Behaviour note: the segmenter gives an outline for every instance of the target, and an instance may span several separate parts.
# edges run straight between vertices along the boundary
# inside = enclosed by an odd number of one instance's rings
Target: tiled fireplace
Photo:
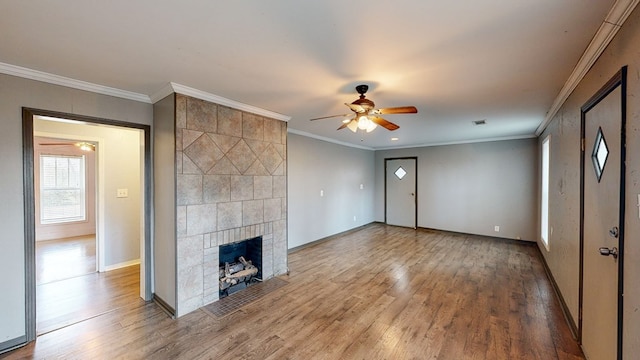
[[[177,254],[177,316],[183,315],[218,299],[219,246],[262,236],[261,276],[264,280],[287,272],[286,187],[286,122],[268,118],[182,95],[176,93],[175,105]]]

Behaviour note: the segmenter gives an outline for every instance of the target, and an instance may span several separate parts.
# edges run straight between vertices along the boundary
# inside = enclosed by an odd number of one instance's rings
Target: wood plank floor
[[[88,235],[76,237],[36,242],[36,283],[39,285],[96,272],[96,240],[95,235]]]
[[[583,359],[580,349],[572,338],[534,246],[511,241],[425,230],[413,230],[374,224],[294,252],[289,257],[290,276],[282,276],[289,284],[227,316],[219,319],[200,309],[176,320],[169,319],[154,303],[131,305],[39,337],[35,342],[4,356],[9,358],[146,359],[542,359]]]
[[[36,317],[37,323],[36,328],[37,334],[43,334],[105,313],[129,304],[135,304],[140,305],[139,292],[139,266],[102,273],[96,273],[96,239],[94,235],[76,237],[36,242],[36,300],[37,304]]]

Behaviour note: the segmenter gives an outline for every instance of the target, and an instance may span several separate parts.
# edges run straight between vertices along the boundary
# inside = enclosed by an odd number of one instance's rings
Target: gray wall
[[[376,151],[375,196],[375,220],[384,222],[384,158],[416,156],[418,160],[418,227],[533,241],[537,238],[537,143],[535,139],[515,140],[427,147],[380,151]],[[499,232],[494,231],[495,224],[501,227]]]
[[[154,239],[153,250],[154,268],[154,293],[175,311],[176,305],[176,221],[176,204],[175,193],[176,189],[175,160],[176,156],[175,139],[175,94],[172,94],[154,104],[154,131],[153,138],[154,148]]]
[[[625,227],[624,310],[623,349],[625,358],[636,358],[640,350],[640,278],[640,220],[638,216],[637,197],[640,192],[640,116],[640,56],[638,56],[638,46],[640,42],[640,9],[636,8],[627,20],[617,35],[571,95],[547,128],[540,141],[551,133],[550,154],[550,205],[549,224],[553,231],[550,237],[550,251],[547,252],[543,245],[539,245],[572,315],[574,320],[578,320],[579,270],[579,241],[580,219],[579,209],[580,161],[580,107],[614,75],[623,65],[628,65],[627,126],[626,210]]]
[[[0,288],[2,292],[0,299],[0,344],[6,343],[25,335],[25,286],[23,192],[22,157],[23,153],[22,140],[22,107],[28,107],[151,125],[152,118],[152,105],[117,98],[0,74],[0,122],[2,129],[0,133],[0,166],[5,169],[0,176],[0,189],[5,190],[0,193],[0,226],[2,233],[0,240]]]
[[[297,247],[374,221],[373,210],[374,174],[374,152],[335,144],[295,134],[288,133],[288,210],[289,248]],[[319,196],[322,189],[324,196]],[[359,189],[362,183],[363,189]]]

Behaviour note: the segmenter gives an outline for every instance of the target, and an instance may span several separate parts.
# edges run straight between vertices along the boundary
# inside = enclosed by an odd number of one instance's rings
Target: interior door
[[[622,86],[615,86],[605,91],[588,106],[583,108],[583,129],[584,133],[582,174],[583,182],[582,261],[581,342],[587,359],[615,359],[619,357],[621,337],[620,333],[622,318],[618,315],[622,304],[622,288],[621,281],[624,215],[624,197],[621,187],[624,182],[624,153],[622,136],[624,127],[622,93]]]
[[[416,189],[417,171],[417,158],[404,158],[402,159],[385,159],[386,184],[385,195],[385,215],[387,224],[406,227],[416,228],[417,224],[416,217],[416,203],[417,193]]]

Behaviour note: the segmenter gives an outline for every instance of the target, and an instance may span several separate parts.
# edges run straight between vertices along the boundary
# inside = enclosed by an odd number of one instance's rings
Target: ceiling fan
[[[355,89],[360,94],[359,98],[351,103],[345,103],[356,115],[352,118],[348,118],[344,120],[342,125],[336,130],[340,130],[346,127],[355,132],[359,129],[371,132],[379,125],[391,131],[398,130],[399,126],[377,115],[392,114],[402,114],[417,113],[417,109],[413,106],[409,106],[375,109],[375,105],[373,101],[365,98],[365,94],[368,89],[368,85],[358,85]],[[309,119],[312,121],[337,117],[345,117],[352,114],[341,114]]]

